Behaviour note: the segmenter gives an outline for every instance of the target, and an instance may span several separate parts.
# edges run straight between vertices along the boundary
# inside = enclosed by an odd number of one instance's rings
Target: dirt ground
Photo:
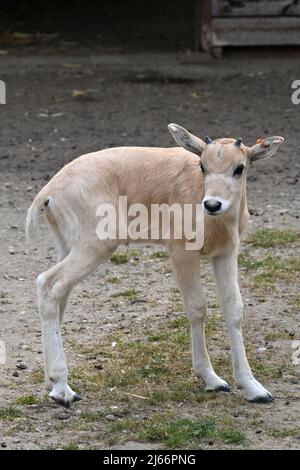
[[[7,105],[0,105],[0,208],[1,220],[0,243],[0,339],[6,343],[7,363],[0,366],[0,447],[4,449],[89,448],[157,448],[162,447],[300,449],[300,396],[299,367],[292,363],[292,342],[300,338],[299,315],[299,278],[300,182],[299,137],[300,107],[291,103],[291,82],[300,78],[300,64],[296,57],[285,54],[249,57],[245,53],[235,54],[218,61],[206,55],[183,53],[158,55],[28,56],[17,57],[11,54],[0,56],[0,78],[7,84]],[[83,153],[103,148],[124,145],[168,146],[173,144],[166,127],[168,122],[177,122],[199,135],[242,137],[250,146],[258,137],[280,134],[287,141],[275,158],[252,167],[248,182],[248,202],[252,215],[247,234],[255,234],[241,245],[241,285],[245,306],[244,332],[249,356],[257,377],[275,396],[274,404],[262,405],[248,404],[235,387],[231,376],[228,342],[209,266],[203,261],[203,281],[209,296],[208,346],[215,368],[232,386],[232,393],[206,394],[192,376],[188,328],[171,273],[169,260],[157,249],[149,246],[124,248],[126,261],[121,264],[118,257],[79,285],[72,294],[65,318],[63,333],[72,385],[82,393],[84,399],[66,412],[48,400],[42,382],[42,361],[40,328],[36,305],[34,281],[37,275],[56,261],[50,237],[44,231],[37,247],[25,245],[24,224],[27,209],[36,193],[62,165]],[[274,229],[279,239],[263,245],[257,238],[258,228]],[[181,424],[195,422],[203,425],[194,432],[184,434]]]

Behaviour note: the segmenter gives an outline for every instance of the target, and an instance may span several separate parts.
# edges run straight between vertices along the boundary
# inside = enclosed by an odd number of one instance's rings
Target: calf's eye
[[[237,167],[234,171],[233,176],[237,176],[238,177],[242,175],[245,168],[246,167],[242,164],[238,166]]]

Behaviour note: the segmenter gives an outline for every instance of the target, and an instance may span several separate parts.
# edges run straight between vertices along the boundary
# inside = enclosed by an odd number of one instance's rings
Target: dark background
[[[74,41],[79,42],[80,46],[88,46],[101,49],[113,49],[119,52],[137,50],[176,50],[189,49],[193,48],[194,32],[194,21],[195,4],[194,0],[128,0],[103,0],[95,1],[72,0],[60,1],[56,0],[46,1],[32,1],[3,0],[0,7],[0,45],[6,41],[12,45],[13,41],[10,35],[14,32],[30,33],[36,36],[32,38],[19,38],[15,43],[39,44],[47,42],[52,44],[64,46],[60,41]],[[47,38],[39,37],[39,33],[45,34],[58,34],[57,38]]]

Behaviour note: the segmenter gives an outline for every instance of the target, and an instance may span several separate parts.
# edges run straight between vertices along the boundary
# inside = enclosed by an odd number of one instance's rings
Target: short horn
[[[240,146],[242,142],[242,139],[240,138],[239,138],[235,141],[234,145],[237,147],[241,147]]]
[[[207,145],[212,143],[212,139],[208,136],[205,136],[205,140],[204,138],[206,145],[207,143]]]

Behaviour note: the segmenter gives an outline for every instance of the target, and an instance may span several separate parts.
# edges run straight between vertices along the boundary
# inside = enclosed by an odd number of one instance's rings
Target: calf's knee
[[[206,299],[202,300],[202,299],[188,306],[187,311],[187,316],[191,324],[196,323],[200,321],[204,321],[206,317],[207,311],[207,303]]]

